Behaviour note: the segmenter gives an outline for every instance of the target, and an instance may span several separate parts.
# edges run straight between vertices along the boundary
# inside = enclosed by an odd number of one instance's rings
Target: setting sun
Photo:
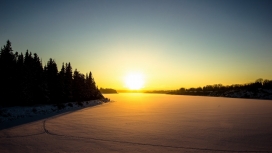
[[[144,79],[143,74],[139,73],[130,73],[126,75],[125,78],[125,83],[126,87],[130,89],[131,90],[138,90],[142,88],[143,88],[145,81],[144,83]]]

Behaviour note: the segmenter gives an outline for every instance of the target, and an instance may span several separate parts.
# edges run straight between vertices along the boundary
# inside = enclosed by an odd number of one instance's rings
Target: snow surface
[[[0,131],[0,152],[99,152],[195,152],[272,152],[272,100],[266,100],[240,99],[216,97],[185,96],[177,95],[149,94],[127,94],[122,94],[106,95],[115,101],[95,107],[90,107],[69,113],[67,113],[42,120],[5,129]]]
[[[54,113],[54,114],[61,113],[69,111],[76,110],[82,108],[96,105],[104,103],[110,101],[107,99],[103,99],[99,100],[96,100],[86,101],[78,103],[79,102],[74,102],[59,104],[44,105],[32,106],[27,106],[23,107],[23,106],[12,107],[8,107],[0,108],[0,123],[3,122],[11,121],[12,120],[16,120],[29,117],[35,117],[40,115],[44,115]]]

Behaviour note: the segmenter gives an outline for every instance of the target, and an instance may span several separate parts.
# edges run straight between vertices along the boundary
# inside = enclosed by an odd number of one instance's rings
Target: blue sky
[[[101,0],[93,1],[1,1],[0,15],[1,19],[0,34],[0,42],[4,45],[7,39],[11,40],[14,51],[23,52],[27,49],[38,54],[45,64],[49,58],[54,58],[60,67],[62,62],[71,62],[73,69],[77,68],[82,73],[93,72],[98,87],[110,87],[120,89],[124,88],[124,76],[131,71],[136,71],[144,74],[146,80],[145,89],[175,89],[181,87],[194,87],[217,83],[230,84],[251,82],[258,78],[272,79],[272,28],[272,1],[230,0],[226,1],[216,0],[196,0],[180,1],[162,0],[150,1],[146,0],[128,1],[113,0],[105,1]]]

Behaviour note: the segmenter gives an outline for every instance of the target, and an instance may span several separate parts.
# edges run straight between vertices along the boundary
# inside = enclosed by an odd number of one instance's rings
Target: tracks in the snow
[[[42,125],[43,131],[37,133],[24,135],[10,136],[0,137],[1,138],[13,138],[28,137],[35,136],[39,135],[46,134],[53,136],[63,137],[79,139],[90,140],[107,142],[118,143],[131,145],[146,146],[156,147],[169,148],[178,149],[193,150],[201,152],[235,152],[242,153],[240,152],[249,153],[257,152],[262,153],[267,153],[270,151],[253,150],[255,151],[247,150],[230,150],[206,148],[191,147],[181,146],[177,146],[165,145],[148,143],[132,142],[128,141],[124,141],[109,139],[105,139],[93,137],[85,137],[69,135],[55,133],[51,131],[49,130],[51,129],[46,128],[46,121],[54,119],[60,116],[66,115],[67,114],[72,112],[67,112],[69,113],[66,113],[59,115],[43,120]]]
[[[79,139],[90,140],[101,141],[108,142],[119,143],[133,145],[145,146],[160,147],[167,148],[180,149],[193,150],[200,151],[224,152],[236,152],[241,153],[239,152],[250,153],[257,153],[255,152],[263,153],[267,153],[270,151],[261,151],[253,150],[255,151],[241,150],[225,150],[206,148],[189,147],[181,146],[175,146],[165,145],[146,143],[133,142],[127,141],[123,141],[108,139],[104,139],[92,137],[86,137],[76,136],[60,134],[54,133],[50,131],[46,128],[46,121],[48,120],[44,120],[43,122],[43,126],[44,132],[45,133],[49,135],[63,137],[74,138]],[[52,117],[51,119],[53,119]]]

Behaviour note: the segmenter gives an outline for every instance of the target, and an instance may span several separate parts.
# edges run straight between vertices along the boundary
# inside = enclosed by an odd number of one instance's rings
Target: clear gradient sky
[[[73,69],[77,68],[83,75],[92,70],[96,83],[100,87],[108,87],[118,89],[124,89],[124,76],[131,71],[138,71],[145,75],[145,89],[177,89],[181,87],[195,87],[219,83],[226,85],[240,83],[246,83],[254,81],[258,78],[272,79],[272,1],[258,0],[254,1],[250,0],[179,0],[175,1],[171,0],[126,0],[122,1],[118,0],[98,0],[94,1],[70,0],[43,1],[33,0],[1,0],[0,16],[1,20],[0,29],[0,46],[5,45],[7,39],[11,40],[14,51],[23,52],[27,50],[37,53],[42,60],[44,65],[52,57],[57,63],[60,69],[62,62],[71,62]]]

